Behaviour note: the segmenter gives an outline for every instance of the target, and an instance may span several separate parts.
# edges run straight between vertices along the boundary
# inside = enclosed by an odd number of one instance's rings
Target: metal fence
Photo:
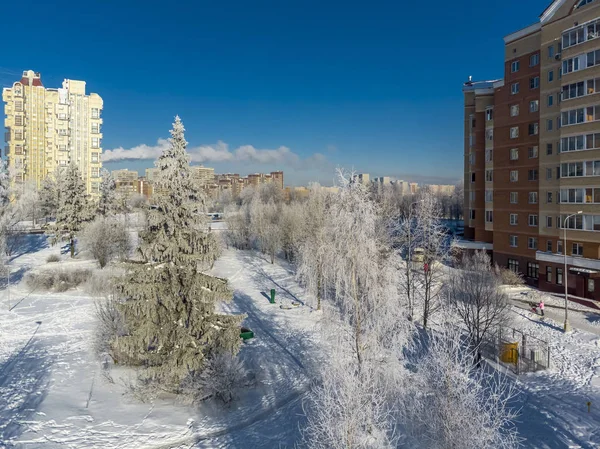
[[[534,372],[549,368],[550,364],[550,349],[548,343],[545,341],[513,328],[502,328],[495,337],[487,340],[481,345],[481,352],[484,357],[497,362],[518,375],[523,373]]]

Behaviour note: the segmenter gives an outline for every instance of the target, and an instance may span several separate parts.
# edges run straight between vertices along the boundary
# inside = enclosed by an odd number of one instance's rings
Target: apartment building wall
[[[554,0],[542,14],[538,22],[505,38],[505,64],[504,83],[495,88],[492,102],[485,108],[494,112],[485,115],[487,122],[483,130],[478,122],[485,96],[484,83],[466,83],[463,89],[465,96],[465,209],[474,208],[476,215],[481,207],[469,191],[479,192],[480,186],[477,182],[469,182],[473,172],[481,169],[481,162],[467,159],[468,145],[474,143],[476,152],[480,152],[481,142],[479,134],[493,128],[492,144],[486,140],[483,144],[487,150],[493,148],[492,164],[484,161],[484,170],[491,170],[493,178],[491,195],[489,183],[485,183],[486,194],[485,210],[493,214],[493,223],[483,223],[483,230],[493,229],[494,262],[524,274],[527,280],[545,290],[563,292],[564,280],[568,276],[570,294],[600,299],[600,253],[600,124],[600,65],[600,1]],[[466,236],[483,241],[482,223],[477,219],[467,221]],[[580,212],[568,225],[566,243],[561,225],[566,216]],[[530,125],[538,122],[537,135],[529,132]],[[577,40],[574,46],[562,37],[568,35]],[[467,117],[475,116],[476,124],[471,127]],[[530,80],[539,75],[539,87]],[[564,274],[565,253],[569,271]],[[537,191],[537,203],[530,200]],[[518,136],[510,133],[518,128]],[[518,82],[518,92],[512,86]]]
[[[535,30],[519,39],[507,39],[505,45],[504,84],[495,89],[494,119],[493,180],[493,237],[495,262],[502,266],[510,266],[524,273],[528,272],[537,265],[535,254],[539,245],[538,225],[539,221],[539,159],[540,115],[539,110],[540,88],[540,30]]]
[[[88,193],[97,196],[100,181],[101,157],[101,112],[103,105],[101,97],[94,93],[85,95],[85,81],[64,80],[62,88],[52,89],[43,87],[40,73],[29,70],[23,72],[23,77],[10,88],[4,88],[2,95],[5,106],[5,153],[7,157],[9,169],[14,176],[11,182],[24,185],[28,183],[40,188],[44,178],[59,169],[63,169],[72,162],[78,165]]]

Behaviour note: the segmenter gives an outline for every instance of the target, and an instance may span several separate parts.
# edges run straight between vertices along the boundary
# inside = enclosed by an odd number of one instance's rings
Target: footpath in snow
[[[241,355],[256,378],[256,386],[242,392],[238,401],[226,409],[210,401],[196,407],[183,405],[174,399],[162,399],[146,404],[124,395],[125,385],[132,375],[127,369],[116,367],[111,372],[113,383],[107,380],[92,350],[95,315],[94,299],[86,294],[83,289],[61,293],[46,293],[28,289],[23,279],[28,271],[50,267],[45,261],[49,254],[59,254],[59,247],[49,247],[43,236],[33,236],[28,249],[11,261],[11,310],[8,310],[7,289],[0,295],[0,448],[164,448],[179,447],[242,448],[247,447],[266,448],[291,446],[297,441],[302,417],[301,399],[308,386],[318,344],[316,326],[321,314],[304,305],[281,308],[279,302],[271,305],[262,293],[275,288],[285,307],[292,302],[303,302],[305,298],[288,267],[270,263],[254,253],[226,250],[213,269],[213,274],[229,279],[235,292],[233,301],[223,305],[225,311],[248,314],[245,323],[257,336],[242,347]],[[72,261],[64,254],[61,262],[50,265],[68,269],[74,266],[94,266],[91,261]]]

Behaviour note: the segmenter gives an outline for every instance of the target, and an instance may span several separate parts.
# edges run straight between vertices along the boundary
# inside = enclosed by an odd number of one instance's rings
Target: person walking
[[[539,306],[538,306],[540,310],[541,315],[544,316],[544,307],[545,307],[543,299],[541,299],[539,303]]]

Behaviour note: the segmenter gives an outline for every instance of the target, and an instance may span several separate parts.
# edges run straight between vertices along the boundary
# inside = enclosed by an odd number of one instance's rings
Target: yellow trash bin
[[[503,343],[501,351],[501,361],[507,363],[517,363],[518,359],[518,342],[513,343]]]

